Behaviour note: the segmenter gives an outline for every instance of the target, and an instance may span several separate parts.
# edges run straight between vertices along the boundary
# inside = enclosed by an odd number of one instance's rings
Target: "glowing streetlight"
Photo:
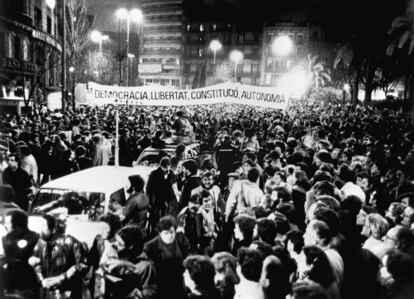
[[[93,30],[91,33],[90,37],[92,41],[99,44],[99,49],[100,55],[102,52],[102,41],[109,39],[109,36],[107,35],[102,35],[102,33],[96,30]]]
[[[285,56],[289,54],[292,51],[293,47],[293,43],[291,39],[287,36],[279,36],[273,41],[272,46],[272,52],[277,56]]]
[[[53,10],[55,8],[56,4],[56,0],[46,0],[46,3],[49,8]]]
[[[75,69],[72,65],[69,69],[69,72],[74,73]]]
[[[222,48],[222,44],[217,40],[212,40],[210,43],[209,47],[213,52],[213,63],[215,67],[216,61],[216,52]]]
[[[233,50],[230,54],[230,58],[235,64],[235,82],[237,82],[237,68],[238,64],[243,58],[243,53],[238,50]]]
[[[134,8],[128,11],[128,10],[124,8],[121,8],[116,11],[116,16],[118,20],[126,20],[127,26],[126,49],[126,53],[130,52],[129,51],[129,39],[131,22],[139,24],[143,22],[143,15],[141,10],[137,8]],[[128,75],[128,71],[127,72],[126,83],[126,85],[129,85]],[[128,70],[129,67],[128,60],[127,63],[127,70]]]
[[[296,67],[289,72],[280,77],[279,81],[277,86],[284,94],[289,95],[295,98],[301,98],[304,96],[310,85],[310,78],[308,73],[304,69],[300,67]]]

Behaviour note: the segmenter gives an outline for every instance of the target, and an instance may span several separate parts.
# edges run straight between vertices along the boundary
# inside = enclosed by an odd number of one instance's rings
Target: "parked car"
[[[91,247],[94,238],[104,230],[107,226],[97,220],[100,215],[109,211],[115,212],[115,207],[119,207],[124,205],[128,196],[126,191],[129,187],[129,183],[128,176],[138,174],[142,176],[146,183],[149,175],[155,168],[147,166],[126,167],[118,166],[99,166],[73,173],[49,182],[41,186],[29,207],[29,228],[36,232],[40,232],[40,223],[42,215],[49,213],[60,213],[67,214],[66,221],[67,228],[66,232]]]

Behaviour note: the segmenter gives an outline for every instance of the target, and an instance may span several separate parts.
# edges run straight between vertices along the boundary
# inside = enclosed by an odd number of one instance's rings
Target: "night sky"
[[[314,22],[330,28],[341,30],[345,28],[349,29],[373,31],[378,30],[378,23],[388,23],[395,17],[403,13],[407,0],[301,0],[184,0],[184,10],[189,21],[214,21],[233,22],[248,25],[259,25],[277,22],[293,21],[298,22]],[[104,30],[114,30],[114,13],[118,7],[138,7],[139,1],[129,0],[87,0],[89,13],[96,15],[95,27]]]

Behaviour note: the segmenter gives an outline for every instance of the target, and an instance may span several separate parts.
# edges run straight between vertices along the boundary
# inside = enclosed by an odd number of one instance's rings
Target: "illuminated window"
[[[204,31],[204,27],[201,23],[200,25],[200,32],[203,32]]]

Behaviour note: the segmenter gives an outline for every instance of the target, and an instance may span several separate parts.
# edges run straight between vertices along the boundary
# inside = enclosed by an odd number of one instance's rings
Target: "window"
[[[244,42],[244,37],[245,39],[244,33],[239,33],[238,36],[238,43],[243,44]]]
[[[265,79],[265,84],[271,84],[271,77],[272,79],[271,74],[266,74]]]
[[[190,31],[191,27],[190,25],[187,25],[186,29],[188,30],[186,31]]]
[[[312,37],[314,40],[318,40],[319,36],[318,32],[317,31],[313,31],[312,36]]]
[[[42,13],[41,9],[40,9],[37,7],[35,7],[34,12],[34,17],[35,27],[41,29],[42,29]]]
[[[203,42],[204,40],[204,36],[200,35],[199,38],[199,42]]]
[[[266,64],[266,70],[269,71],[273,68],[273,63],[272,59],[267,59]]]
[[[226,33],[225,38],[225,43],[228,44],[231,42],[231,37],[230,33]]]
[[[185,64],[184,64],[183,68],[183,72],[186,73],[190,72],[191,66],[192,65],[187,63]]]
[[[237,74],[239,74],[243,73],[243,64],[238,64],[237,67]]]
[[[199,27],[200,32],[203,32],[204,31],[204,27],[201,23],[200,25],[200,29]]]
[[[212,29],[214,31],[218,30],[217,29],[217,25],[215,24],[213,24]]]
[[[297,37],[297,41],[298,45],[303,45],[304,41],[304,35],[302,34],[298,34]]]
[[[23,56],[23,60],[26,61],[30,60],[29,45],[29,43],[27,39],[23,39],[22,42],[22,48]]]
[[[253,73],[254,74],[258,72],[258,64],[252,64],[251,67],[251,73]]]
[[[14,54],[14,58],[19,59],[21,59],[21,40],[18,36],[14,36],[13,47]]]
[[[161,79],[160,82],[161,80],[161,85],[164,85],[162,86],[166,85],[167,80],[165,79]]]
[[[204,53],[204,48],[199,48],[198,52],[198,56],[201,57],[203,57]]]
[[[251,69],[251,65],[247,64],[243,64],[243,73],[250,73]]]
[[[8,33],[6,33],[6,57],[11,58],[13,58],[13,38],[12,34]]]
[[[52,21],[50,17],[51,16],[47,16],[47,33],[52,34]]]

